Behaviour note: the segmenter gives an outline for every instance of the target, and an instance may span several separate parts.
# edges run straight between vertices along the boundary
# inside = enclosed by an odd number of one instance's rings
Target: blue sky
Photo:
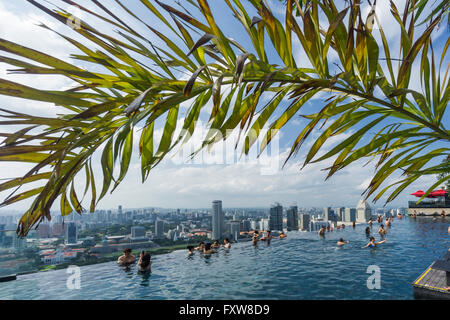
[[[100,204],[99,208],[111,208],[121,204],[127,207],[158,206],[165,207],[208,207],[213,199],[222,199],[225,207],[262,207],[278,201],[285,205],[296,203],[302,207],[355,206],[373,174],[373,165],[363,166],[366,161],[360,161],[339,172],[325,183],[326,174],[322,169],[330,165],[332,161],[309,165],[301,171],[299,167],[308,147],[321,132],[315,132],[297,158],[291,160],[283,170],[277,170],[275,174],[262,174],[262,167],[253,156],[231,164],[215,164],[213,156],[204,154],[202,164],[182,163],[187,159],[179,156],[167,159],[151,172],[147,181],[142,185],[140,174],[140,162],[136,152],[127,177],[112,195],[107,195]],[[78,35],[68,28],[48,17],[24,0],[9,2],[0,2],[0,37],[55,55],[92,71],[92,66],[86,63],[75,62],[69,56],[77,51],[54,34],[35,25],[40,22],[79,39]],[[252,48],[248,37],[231,13],[224,1],[209,0],[218,25],[222,26],[227,34],[247,48]],[[71,88],[72,82],[57,76],[10,75],[6,71],[8,66],[0,63],[0,77],[45,89]],[[268,155],[267,160],[273,163],[283,163],[292,143],[305,123],[297,114],[280,132],[279,153]],[[48,104],[0,96],[0,106],[36,115],[53,115],[65,110]],[[379,1],[377,11],[394,52],[398,52],[398,46],[400,34],[390,16],[388,1]],[[419,189],[425,189],[436,180],[433,176],[423,178],[406,189],[392,204],[405,207],[409,194]],[[139,31],[147,34],[150,40],[162,45],[159,40],[139,24],[128,18],[113,0],[101,1],[110,9]],[[168,33],[168,27],[161,25],[155,25],[152,18],[138,0],[129,0],[124,2],[143,19],[163,33]],[[0,169],[0,179],[20,176],[26,171],[26,165],[15,163],[2,163]],[[294,49],[297,65],[304,67],[309,65],[306,55],[294,40]],[[218,156],[238,158],[231,144],[216,147],[215,152]],[[81,17],[94,26],[110,34],[114,32],[103,23],[81,12]],[[445,26],[436,33],[436,51],[441,50],[448,36],[448,30]],[[322,106],[325,95],[308,102],[301,113],[309,113]],[[283,5],[276,1],[270,0],[271,8],[277,16],[282,17],[284,13]],[[333,138],[324,148],[324,152],[353,133],[349,132]],[[270,63],[282,63],[270,45],[266,44]],[[28,201],[7,208],[20,210],[26,208]],[[74,9],[57,0],[51,1],[70,11]],[[88,1],[79,1],[87,8],[96,8]],[[420,91],[420,83],[414,80],[411,87]],[[205,122],[209,116],[204,111],[199,119]],[[162,133],[161,125],[157,124],[157,136]],[[395,1],[398,7],[402,9],[404,1]],[[183,104],[181,110],[187,110],[190,104]],[[185,114],[180,112],[179,127]],[[101,172],[98,161],[94,168]],[[186,51],[190,50],[180,43],[180,47]],[[2,200],[7,195],[4,191],[0,196]],[[362,12],[369,12],[366,4]],[[385,201],[379,201],[376,205],[382,205]],[[93,161],[100,159],[97,154]],[[193,8],[186,4],[189,11]],[[99,174],[97,181],[102,181]],[[163,1],[170,4],[174,1]],[[205,109],[211,108],[210,103]],[[282,105],[287,106],[287,100]]]

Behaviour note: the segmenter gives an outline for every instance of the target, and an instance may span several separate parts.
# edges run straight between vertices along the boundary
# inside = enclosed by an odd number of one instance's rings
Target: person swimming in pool
[[[375,242],[375,238],[373,237],[374,236],[370,237],[370,240],[368,244],[362,247],[363,248],[367,248],[367,247],[371,248],[375,248],[378,245],[383,243],[387,241],[387,239],[383,240],[379,242]]]
[[[231,244],[228,238],[225,238],[224,241],[224,248],[228,248],[227,249],[231,248]]]
[[[253,235],[252,240],[253,245],[256,245],[259,240],[259,232],[256,230]]]
[[[318,235],[323,237],[325,234],[326,229],[323,225],[319,231],[318,230]]]
[[[193,249],[201,252],[202,252],[204,248],[205,244],[202,240],[199,244],[199,246]]]
[[[348,240],[346,241],[342,238],[340,238],[337,243],[337,245],[341,246],[346,244],[350,242]]]
[[[282,239],[287,237],[287,235],[282,231],[279,236],[281,240]]]
[[[205,243],[203,250],[203,253],[206,254],[211,254],[217,252],[212,248],[211,243]]]
[[[131,264],[135,262],[136,258],[133,254],[132,256],[132,250],[129,248],[125,248],[123,251],[124,254],[118,258],[117,263],[118,263],[122,265],[126,265]]]
[[[142,251],[140,255],[140,258],[138,262],[138,268],[140,272],[151,272],[151,267],[152,263],[151,256],[149,252]]]
[[[370,235],[371,233],[370,227],[366,227],[365,231],[366,235]]]
[[[383,224],[381,224],[379,230],[377,231],[381,234],[379,235],[386,235],[386,229],[385,229]]]
[[[271,235],[271,231],[269,230],[267,230],[266,233],[266,235],[259,240],[262,241],[269,241],[274,238],[276,238]]]
[[[211,248],[215,249],[220,248],[220,244],[218,240],[215,240],[211,246]]]
[[[187,246],[188,253],[189,255],[193,255],[195,251],[195,247],[191,245]]]

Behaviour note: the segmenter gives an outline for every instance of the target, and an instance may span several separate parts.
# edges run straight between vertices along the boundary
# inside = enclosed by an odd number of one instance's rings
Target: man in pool
[[[361,248],[367,248],[367,247],[371,248],[375,248],[377,244],[378,245],[381,244],[387,241],[387,239],[383,240],[379,242],[375,242],[375,238],[372,236],[371,235],[369,243],[363,247]]]
[[[198,247],[194,248],[194,250],[200,251],[202,252],[204,248],[205,245],[203,241],[200,242]]]
[[[187,254],[192,255],[193,255],[195,250],[195,247],[191,245],[190,245],[188,246],[187,247],[188,251],[189,253]]]
[[[342,238],[340,238],[337,243],[337,245],[341,246],[346,244],[350,242],[348,241],[346,241]]]
[[[271,234],[271,232],[272,231],[268,230],[266,231],[266,235],[259,240],[264,241],[269,241],[274,238]]]
[[[259,240],[259,233],[256,229],[255,231],[252,238],[252,244],[255,245],[256,245]]]
[[[279,236],[280,238],[281,239],[288,237],[287,236],[282,230]]]
[[[117,263],[118,263],[122,265],[126,265],[131,264],[135,262],[136,258],[133,254],[132,256],[132,250],[129,248],[125,248],[123,252],[124,254],[118,258]]]
[[[211,246],[211,248],[215,249],[220,248],[220,244],[218,240],[215,240]]]
[[[319,237],[320,236],[324,236],[325,234],[326,229],[323,225],[319,231],[318,232]]]

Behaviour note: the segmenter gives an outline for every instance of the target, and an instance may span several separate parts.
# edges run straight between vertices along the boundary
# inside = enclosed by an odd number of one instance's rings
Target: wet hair
[[[260,234],[259,233],[256,229],[254,233],[256,234]]]
[[[380,227],[384,227],[383,223],[382,225],[381,223]]]
[[[375,239],[372,235],[369,239],[370,239],[371,242],[373,240],[374,242]]]
[[[205,243],[202,241],[200,241],[199,246],[203,244]]]
[[[194,248],[194,246],[190,245],[186,247],[188,248],[187,249],[190,251],[192,251]]]
[[[344,242],[344,240],[345,239],[341,238],[340,237],[339,242]]]
[[[230,242],[228,238],[225,238],[224,241],[229,242]]]
[[[124,254],[129,253],[130,253],[133,251],[129,248],[125,248],[123,251]]]
[[[204,251],[205,249],[205,251],[209,251],[211,248],[211,243],[205,243]]]
[[[218,244],[219,242],[220,241],[216,240],[215,239],[214,244]]]
[[[144,269],[148,267],[150,263],[151,259],[151,256],[149,252],[145,252],[143,256],[142,255],[141,263],[140,267]]]

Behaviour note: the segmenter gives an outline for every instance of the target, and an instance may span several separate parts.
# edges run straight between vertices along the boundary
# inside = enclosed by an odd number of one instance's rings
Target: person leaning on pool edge
[[[142,272],[151,272],[151,266],[152,262],[151,260],[151,256],[149,252],[142,251],[140,255],[140,258],[138,262],[139,271]]]
[[[125,248],[123,251],[124,254],[118,258],[117,263],[124,265],[131,264],[135,262],[136,258],[133,254],[132,256],[132,250],[129,248]]]

